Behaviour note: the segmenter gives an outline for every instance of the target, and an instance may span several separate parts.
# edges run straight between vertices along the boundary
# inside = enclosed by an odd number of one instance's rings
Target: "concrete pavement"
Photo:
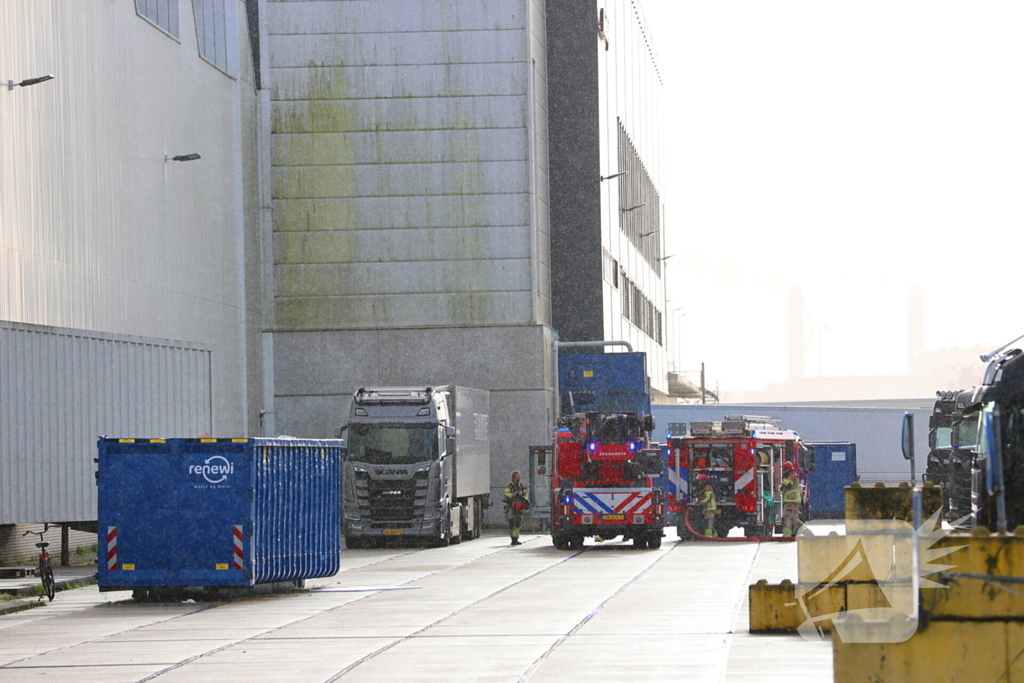
[[[797,576],[794,544],[678,543],[671,534],[659,550],[637,550],[618,542],[587,545],[583,552],[557,551],[546,536],[524,536],[524,545],[512,549],[504,536],[488,536],[450,548],[344,550],[341,571],[334,577],[309,582],[310,591],[217,603],[134,604],[128,592],[99,593],[95,586],[59,594],[53,604],[0,618],[0,681],[19,681],[61,677],[81,681],[188,681],[208,679],[250,681],[374,681],[399,678],[445,681],[564,681],[568,678],[712,681],[832,681],[831,644],[806,642],[798,636],[757,636],[747,633],[747,585],[762,577],[772,582]]]

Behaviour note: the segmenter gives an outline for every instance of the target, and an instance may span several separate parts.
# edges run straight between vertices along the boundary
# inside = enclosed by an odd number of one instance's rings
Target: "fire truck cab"
[[[735,526],[742,527],[746,536],[772,536],[782,520],[781,487],[785,464],[792,463],[801,482],[802,504],[801,519],[807,520],[809,488],[805,473],[814,466],[809,460],[811,452],[803,445],[798,432],[782,429],[780,419],[762,416],[730,415],[720,422],[693,422],[684,436],[670,438],[666,464],[670,477],[678,483],[669,501],[669,512],[674,514],[680,539],[692,536],[683,521],[686,505],[700,500],[705,482],[698,483],[698,476],[704,474],[713,488],[721,517],[718,527],[723,533]]]

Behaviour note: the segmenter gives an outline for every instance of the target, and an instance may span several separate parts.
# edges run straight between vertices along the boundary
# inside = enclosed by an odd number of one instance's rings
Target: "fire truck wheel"
[[[568,550],[570,545],[569,541],[564,535],[560,534],[553,534],[552,539],[553,545],[559,550]]]
[[[654,530],[650,535],[647,542],[648,548],[653,549],[657,549],[661,547],[662,540],[662,536],[660,531]]]
[[[575,550],[582,550],[584,545],[584,540],[582,535],[574,535],[569,540],[569,545],[570,549]]]
[[[692,537],[690,533],[685,524],[678,524],[676,527],[676,531],[678,536],[680,540],[691,540]]]
[[[648,547],[648,539],[644,533],[638,533],[633,539],[633,548],[638,549],[644,549]]]

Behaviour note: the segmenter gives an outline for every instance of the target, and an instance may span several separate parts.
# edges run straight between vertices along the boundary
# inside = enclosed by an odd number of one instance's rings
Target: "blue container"
[[[565,415],[583,412],[634,412],[645,415],[651,412],[648,378],[646,372],[646,354],[638,352],[630,353],[560,353],[558,357],[558,371],[561,414]]]
[[[856,450],[856,444],[849,442],[805,442],[805,446],[814,448],[814,471],[809,471],[807,475],[810,486],[810,519],[831,518],[843,518],[845,509],[844,496],[844,488],[858,481]]]
[[[98,439],[99,586],[101,591],[157,587],[249,587],[258,584],[331,576],[340,569],[340,469],[343,441],[331,440],[265,439]]]

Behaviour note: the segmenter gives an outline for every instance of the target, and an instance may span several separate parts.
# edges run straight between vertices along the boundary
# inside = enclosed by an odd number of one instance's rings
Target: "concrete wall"
[[[553,373],[549,357],[550,321],[545,38],[541,0],[463,0],[310,2],[298,1],[264,3],[272,138],[275,432],[327,437],[343,422],[350,392],[363,385],[458,384],[491,390],[494,486],[505,483],[509,469],[526,465],[529,444],[546,442],[550,434]]]
[[[56,80],[0,94],[0,320],[99,332],[195,342],[212,349],[213,433],[243,436],[258,414],[260,356],[249,353],[258,327],[242,323],[258,319],[259,300],[248,299],[247,290],[258,289],[258,271],[244,269],[256,246],[255,202],[244,200],[255,142],[253,81],[244,24],[244,2],[226,0],[228,74],[200,57],[191,1],[177,2],[179,31],[174,38],[137,13],[134,2],[73,2],[9,0],[0,4],[0,59],[6,80],[53,74]],[[166,163],[164,155],[200,153],[200,161]]]
[[[352,392],[362,386],[421,386],[453,384],[490,390],[492,489],[498,496],[513,469],[527,470],[529,446],[548,443],[551,434],[553,394],[549,387],[553,364],[550,333],[540,325],[457,329],[333,331],[282,333],[275,334],[275,385],[277,393],[276,423],[279,433],[315,438],[333,437],[337,428],[346,422]],[[497,521],[502,511],[497,507],[491,509],[491,521]]]
[[[805,441],[851,441],[857,444],[858,471],[862,482],[869,483],[880,481],[891,484],[910,480],[910,462],[903,459],[901,448],[902,422],[904,413],[909,412],[915,414],[915,465],[918,483],[925,469],[928,449],[927,443],[928,421],[932,409],[922,408],[881,408],[727,405],[687,405],[673,406],[657,405],[653,410],[657,426],[656,437],[663,442],[671,422],[720,421],[726,415],[740,414],[759,415],[781,418],[783,428],[797,431]]]

